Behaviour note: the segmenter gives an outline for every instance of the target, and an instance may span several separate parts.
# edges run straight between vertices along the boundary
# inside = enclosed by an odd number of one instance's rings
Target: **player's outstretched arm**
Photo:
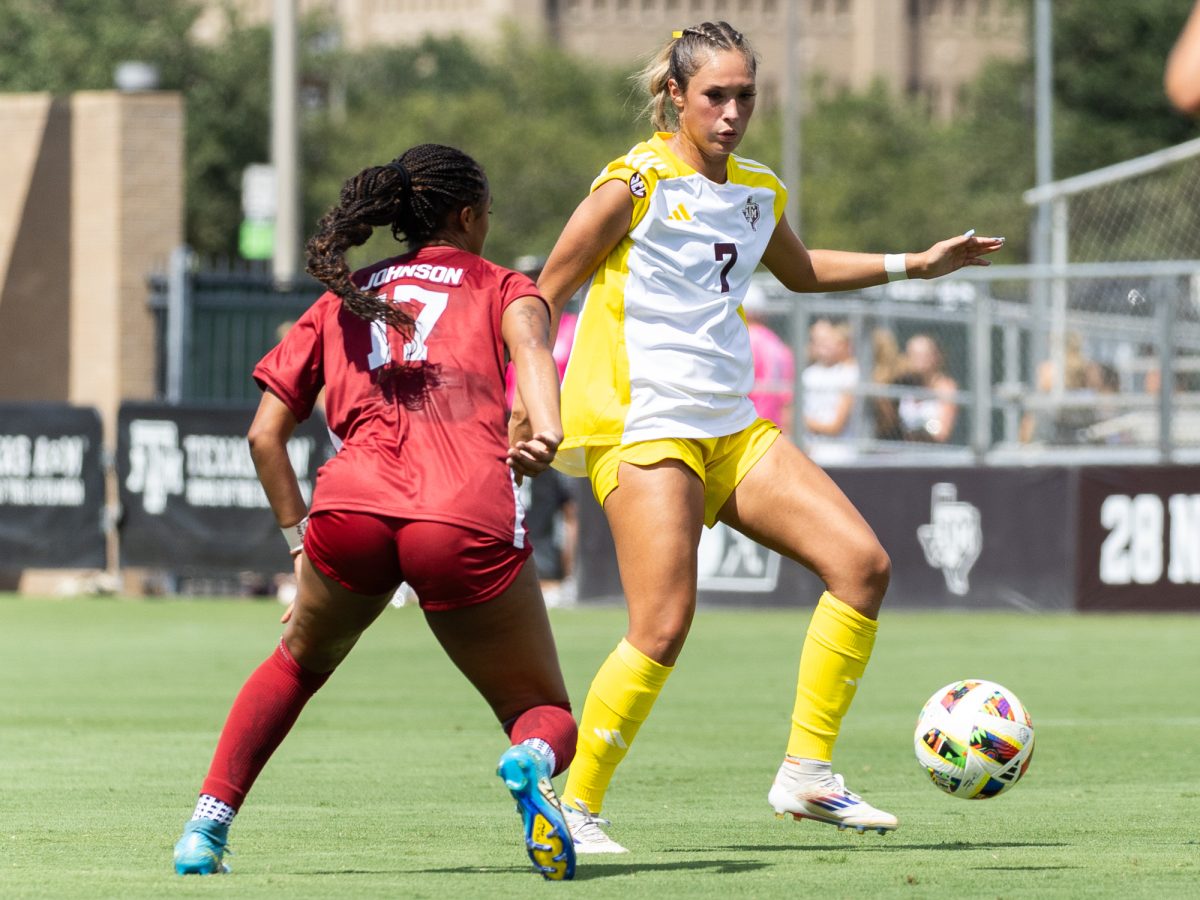
[[[550,465],[562,440],[557,369],[552,353],[549,337],[550,319],[546,305],[537,297],[527,296],[515,300],[506,308],[502,322],[502,335],[515,369],[517,386],[530,432],[528,436],[513,440],[509,449],[507,462],[519,479],[525,476],[537,476]]]
[[[780,220],[764,253],[763,262],[785,287],[795,292],[827,292],[859,289],[884,283],[890,279],[885,255],[834,250],[809,250],[792,230],[784,216]],[[966,266],[987,266],[991,263],[983,257],[1000,249],[1004,244],[1004,238],[976,237],[973,231],[938,242],[924,252],[893,254],[893,265],[903,264],[905,272],[895,274],[909,278],[933,278],[948,274]]]

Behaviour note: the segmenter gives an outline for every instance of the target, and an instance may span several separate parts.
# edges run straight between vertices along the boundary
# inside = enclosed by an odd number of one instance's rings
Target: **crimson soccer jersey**
[[[516,298],[540,295],[531,279],[456,248],[433,246],[355,272],[354,283],[399,305],[417,321],[413,340],[406,343],[395,329],[368,322],[344,309],[338,296],[325,292],[254,369],[255,381],[281,398],[299,421],[308,417],[323,386],[328,427],[341,444],[340,451],[320,468],[310,510],[345,510],[466,525],[522,547],[525,542],[523,514],[513,477],[505,462],[508,444],[504,394],[505,350],[501,334],[502,313]]]

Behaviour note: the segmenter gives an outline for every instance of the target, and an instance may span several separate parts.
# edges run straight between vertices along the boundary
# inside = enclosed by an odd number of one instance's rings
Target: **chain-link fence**
[[[1045,459],[1156,462],[1200,456],[1200,139],[1026,192],[1028,204],[1049,204],[1051,230],[1043,236],[1047,266],[990,266],[936,282],[900,282],[850,295],[791,297],[768,278],[762,283],[771,298],[768,323],[788,336],[796,358],[794,435],[820,462],[887,461],[1031,462]]]
[[[1049,203],[1053,211],[1047,258],[1054,263],[1185,260],[1200,259],[1200,138],[1131,160],[1028,191],[1024,198],[1030,205]]]
[[[938,461],[972,463],[1097,460],[1154,462],[1200,455],[1200,262],[1142,262],[1040,267],[998,266],[935,282],[904,281],[853,294],[792,296],[768,281],[767,323],[788,340],[796,357],[794,436],[822,463]],[[823,436],[821,424],[838,397],[851,398],[849,419],[836,436]],[[818,345],[828,323],[844,338],[840,355],[824,353]],[[842,378],[829,377],[833,367],[841,367]]]

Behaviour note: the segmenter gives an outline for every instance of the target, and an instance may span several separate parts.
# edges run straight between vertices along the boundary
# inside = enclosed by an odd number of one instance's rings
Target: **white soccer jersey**
[[[584,475],[583,448],[663,438],[721,437],[746,428],[757,416],[748,396],[754,385],[753,356],[741,305],[750,281],[785,207],[786,189],[768,166],[730,155],[725,184],[714,183],[674,156],[665,141],[672,135],[660,132],[605,168],[591,189],[616,178],[627,183],[635,204],[630,230],[595,273],[579,321],[563,384],[563,419],[565,438],[554,465],[571,475]]]

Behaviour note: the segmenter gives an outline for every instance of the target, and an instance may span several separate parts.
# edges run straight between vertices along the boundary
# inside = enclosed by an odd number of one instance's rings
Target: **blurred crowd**
[[[795,402],[795,358],[789,344],[770,328],[766,299],[755,288],[744,304],[756,361],[756,385],[752,397],[760,414],[793,435],[794,407],[799,406],[799,437],[810,456],[821,465],[850,462],[865,449],[879,450],[911,444],[968,444],[965,385],[967,359],[957,359],[953,370],[947,363],[943,338],[929,330],[905,330],[903,340],[892,327],[876,327],[863,336],[866,347],[857,347],[850,322],[822,316],[809,323],[807,353],[799,376],[800,400]],[[1152,440],[1161,381],[1155,347],[1105,346],[1094,356],[1088,354],[1085,339],[1070,331],[1061,338],[1061,352],[1037,364],[1031,384],[1016,393],[1021,411],[1016,438],[1024,446],[1068,446],[1134,444]],[[1186,372],[1175,377],[1175,391],[1193,391],[1200,387]]]

